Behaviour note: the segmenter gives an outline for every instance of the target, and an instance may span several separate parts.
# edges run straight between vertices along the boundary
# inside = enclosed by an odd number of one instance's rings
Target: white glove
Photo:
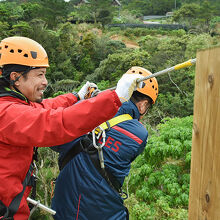
[[[137,80],[142,78],[144,77],[138,74],[124,74],[119,81],[118,80],[117,86],[115,91],[120,99],[120,100],[122,103],[129,100],[134,90],[136,90],[138,88],[142,88],[143,84],[143,82],[141,82],[137,83]]]
[[[91,95],[94,91],[95,90],[99,89],[98,88],[96,84],[94,83],[90,83],[88,80],[84,86],[83,84],[83,86],[78,93],[79,97],[81,100],[86,99],[91,97]],[[91,92],[92,87],[93,89]]]

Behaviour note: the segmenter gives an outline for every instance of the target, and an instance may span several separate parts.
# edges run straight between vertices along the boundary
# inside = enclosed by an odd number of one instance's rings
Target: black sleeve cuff
[[[71,93],[77,98],[77,101],[81,100],[80,99],[80,98],[77,92],[76,93],[75,91]]]

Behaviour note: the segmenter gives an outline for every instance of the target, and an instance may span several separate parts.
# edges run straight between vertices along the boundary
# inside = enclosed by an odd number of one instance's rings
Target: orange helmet
[[[40,44],[33,40],[25,37],[10,37],[3,39],[0,44],[0,66],[2,66],[8,64],[16,64],[28,66],[33,67],[49,67],[48,58],[47,54],[43,47]]]
[[[155,77],[152,78],[148,79],[144,81],[145,84],[143,88],[138,88],[137,91],[141,93],[150,97],[153,101],[154,104],[156,100],[158,95],[158,85],[157,81]],[[152,75],[152,73],[146,69],[141,67],[135,66],[133,67],[132,67],[125,73],[134,74],[139,74],[145,77],[151,75]]]

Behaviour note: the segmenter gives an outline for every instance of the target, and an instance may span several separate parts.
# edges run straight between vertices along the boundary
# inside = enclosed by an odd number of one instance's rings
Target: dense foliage
[[[136,159],[132,166],[131,173],[127,179],[125,189],[129,195],[129,198],[126,202],[131,211],[133,219],[141,220],[150,219],[181,219],[179,220],[187,219],[187,210],[189,195],[190,170],[191,152],[192,126],[192,116],[179,119],[181,118],[164,118],[161,124],[158,125],[156,131],[154,131],[150,138],[143,154]]]
[[[207,1],[187,0],[181,1],[165,0],[121,0],[122,6],[113,6],[111,0],[90,1],[90,4],[79,4],[80,0],[71,0],[67,2],[60,0],[9,0],[0,2],[0,40],[6,37],[15,35],[29,37],[42,44],[48,53],[50,64],[47,74],[49,85],[46,91],[46,97],[53,97],[63,93],[79,89],[86,80],[97,83],[101,90],[115,86],[118,79],[132,66],[142,66],[154,73],[161,70],[195,57],[197,50],[220,44],[220,2],[213,0]],[[159,96],[155,105],[144,119],[143,123],[147,126],[150,133],[148,143],[145,151],[133,164],[130,176],[126,179],[125,191],[130,195],[126,203],[134,219],[187,219],[187,210],[188,202],[191,138],[195,66],[166,74],[158,77],[159,89]],[[37,198],[46,205],[50,205],[52,187],[50,182],[58,173],[57,162],[57,154],[47,149],[39,149],[39,174]],[[187,26],[189,31],[183,30],[172,30],[140,28],[109,28],[105,25],[112,22],[129,23],[140,23],[143,15],[158,14],[163,15],[169,11],[174,11],[173,17],[160,22],[167,23],[177,22]],[[32,219],[49,219],[48,215],[36,211]]]
[[[142,15],[164,15],[168,12],[170,12],[178,9],[187,4],[191,5],[192,4],[197,4],[199,8],[200,3],[201,5],[205,4],[213,7],[218,15],[219,15],[220,2],[215,0],[204,1],[202,0],[153,0],[121,0],[122,3],[124,8],[132,12],[133,14],[141,16]],[[196,18],[198,14],[195,15]],[[202,16],[202,14],[199,15]]]

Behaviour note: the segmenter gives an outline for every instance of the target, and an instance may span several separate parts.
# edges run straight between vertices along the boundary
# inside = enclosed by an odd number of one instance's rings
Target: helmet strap
[[[22,75],[18,76],[15,80],[10,80],[10,85],[13,86],[15,85],[15,82],[19,80],[21,76],[25,75],[26,74],[31,70],[35,68],[29,67],[31,68],[29,68],[22,73],[20,74]],[[16,71],[15,70],[15,72],[16,72]]]
[[[20,74],[22,75],[18,76],[15,80],[10,80],[10,85],[18,92],[22,94],[19,90],[19,88],[18,90],[15,86],[15,82],[19,80],[21,76],[25,75],[26,74],[31,70],[33,69],[37,69],[35,67],[31,67],[29,68],[22,73]]]

